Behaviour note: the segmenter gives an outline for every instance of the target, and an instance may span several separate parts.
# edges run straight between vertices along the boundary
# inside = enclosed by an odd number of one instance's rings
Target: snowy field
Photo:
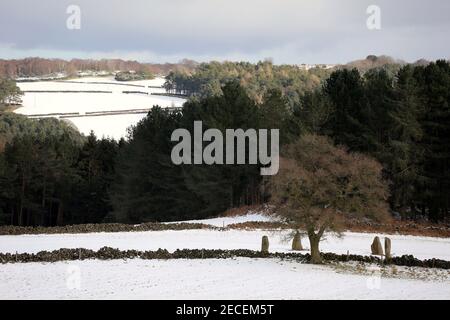
[[[121,249],[154,250],[161,248],[172,252],[178,249],[241,249],[260,250],[262,235],[268,235],[270,244],[270,251],[277,252],[290,252],[291,230],[242,230],[232,229],[221,231],[204,229],[202,230],[177,230],[133,232],[93,233],[73,234],[5,235],[0,236],[0,252],[8,253],[36,253],[43,250],[49,251],[64,248],[84,248],[97,250],[105,246]],[[427,259],[436,258],[450,261],[450,238],[441,238],[398,235],[384,235],[380,233],[365,233],[345,232],[341,238],[330,234],[326,235],[320,246],[322,252],[332,252],[340,254],[346,254],[348,250],[350,254],[371,255],[370,246],[375,236],[379,236],[382,240],[386,236],[392,240],[392,253],[396,256],[411,254],[420,259]],[[209,219],[184,221],[191,223],[201,223],[223,228],[230,224],[251,221],[275,221],[276,218],[256,213],[251,213],[246,215],[231,217],[222,217]],[[303,246],[308,249],[309,245],[308,240],[304,235],[302,239]]]
[[[25,252],[34,253],[44,250],[50,251],[62,248],[85,248],[97,250],[105,246],[127,250],[127,249],[148,250],[166,249],[171,252],[177,249],[241,249],[260,250],[262,235],[268,235],[270,243],[270,251],[277,252],[290,252],[289,231],[271,231],[257,230],[253,231],[241,230],[216,231],[212,230],[180,230],[175,231],[122,232],[114,233],[63,234],[41,235],[0,236],[0,252],[21,253]],[[393,255],[400,256],[406,254],[411,254],[420,259],[426,259],[437,258],[450,261],[450,239],[394,235],[390,235]],[[351,254],[370,255],[370,246],[375,235],[382,236],[381,234],[357,233],[346,232],[342,239],[329,235],[320,245],[322,251],[346,254],[348,249]],[[302,242],[307,249],[309,244],[307,239],[303,237]]]
[[[358,266],[354,263],[320,266],[299,263],[292,260],[236,258],[237,259],[177,260],[142,260],[138,259],[105,261],[95,260],[49,263],[25,263],[0,265],[0,299],[186,299],[450,299],[450,274],[449,270],[399,267],[389,267],[382,269],[372,265]],[[171,231],[39,235],[0,236],[0,252],[22,252],[35,253],[39,251],[81,247],[97,250],[104,246],[122,249],[155,250],[162,248],[171,251],[178,249],[243,249],[260,250],[261,236],[269,235],[270,251],[290,252],[290,239],[288,231],[246,230],[181,230]],[[425,237],[391,235],[394,255],[412,254],[420,259],[437,258],[450,260],[450,239]],[[346,232],[341,240],[330,235],[321,244],[322,252],[349,253],[369,255],[371,242],[376,234]],[[220,218],[194,221],[222,227],[232,223],[251,221],[269,221],[273,218],[255,214],[245,216]],[[304,247],[308,247],[308,240],[303,238]]]
[[[217,227],[226,227],[231,224],[243,223],[248,222],[266,222],[277,221],[277,218],[266,215],[261,215],[263,214],[250,212],[245,215],[225,217],[212,218],[208,219],[194,220],[185,221],[167,222],[170,223],[180,223],[184,222],[189,223],[199,223],[211,225]]]
[[[53,263],[32,263],[0,265],[0,299],[421,299],[450,299],[450,283],[449,278],[429,280],[385,277],[375,273],[371,275],[363,274],[341,273],[329,266],[317,266],[273,259],[260,259],[238,258],[223,260],[131,260],[63,262]]]
[[[164,88],[150,88],[155,86],[160,87],[164,82],[163,77],[150,80],[123,82],[116,81],[112,78],[98,77],[84,78],[67,81],[50,81],[17,83],[22,91],[112,91],[112,93],[35,93],[27,92],[22,98],[23,106],[15,110],[16,113],[27,115],[40,114],[77,112],[83,114],[86,112],[107,111],[150,108],[155,105],[163,107],[181,107],[185,100],[180,98],[150,95],[152,93],[165,93]],[[108,137],[119,139],[126,136],[126,128],[137,123],[140,119],[144,118],[146,114],[126,114],[121,115],[74,118],[69,119],[81,132],[87,135],[92,130],[100,137]],[[148,93],[148,95],[142,94],[125,94],[121,91],[139,91]]]

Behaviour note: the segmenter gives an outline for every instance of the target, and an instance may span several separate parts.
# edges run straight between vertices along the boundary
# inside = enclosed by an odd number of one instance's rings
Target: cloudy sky
[[[0,58],[21,58],[31,56],[55,58],[114,58],[133,59],[145,62],[175,62],[185,58],[201,61],[218,60],[242,60],[255,61],[271,57],[275,63],[342,63],[361,58],[371,54],[385,54],[408,61],[420,59],[450,58],[450,1],[446,0],[260,0],[42,0],[0,0]],[[377,5],[381,10],[381,30],[369,30],[366,23],[369,16],[366,11],[370,5]],[[68,29],[66,25],[70,15],[66,12],[69,5],[77,5],[81,10],[80,29]]]

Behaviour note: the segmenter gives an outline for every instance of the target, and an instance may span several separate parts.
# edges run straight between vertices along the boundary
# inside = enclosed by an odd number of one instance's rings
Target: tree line
[[[271,90],[280,90],[292,107],[300,102],[300,98],[304,93],[318,87],[330,74],[332,71],[320,68],[315,68],[308,70],[303,70],[294,65],[274,65],[271,61],[267,60],[254,64],[246,62],[219,62],[201,63],[193,72],[175,71],[170,72],[166,78],[165,89],[170,93],[180,94],[188,96],[196,96],[201,98],[220,95],[222,94],[222,87],[228,82],[235,79],[246,91],[251,98],[258,103],[261,103],[266,93]]]
[[[78,71],[105,71],[109,72],[122,71],[128,71],[133,70],[139,73],[167,74],[172,70],[182,70],[186,72],[192,71],[196,67],[197,63],[190,60],[183,60],[177,63],[154,64],[148,63],[142,63],[135,61],[128,61],[120,59],[103,59],[99,60],[87,59],[74,59],[70,60],[37,58],[26,58],[24,59],[17,59],[10,60],[0,59],[0,78],[7,78],[14,79],[18,77],[30,77],[47,76],[59,73],[63,73],[69,76],[76,76]]]
[[[193,129],[193,121],[202,120],[204,128],[218,128],[224,130],[228,128],[278,128],[282,122],[282,144],[298,134],[298,129],[291,122],[286,101],[278,91],[268,92],[263,104],[259,105],[250,98],[238,83],[232,82],[223,87],[223,96],[203,99],[193,99],[185,104],[181,112],[171,112],[155,106],[144,119],[130,129],[128,140],[117,141],[105,139],[98,140],[93,134],[84,138],[68,124],[54,119],[36,120],[6,112],[0,118],[0,133],[4,140],[4,149],[0,156],[0,203],[2,223],[24,225],[47,225],[113,221],[133,223],[145,221],[162,221],[208,217],[232,207],[248,204],[262,203],[267,200],[266,195],[261,189],[260,165],[243,165],[223,166],[219,165],[179,166],[173,164],[170,156],[173,145],[171,134],[177,128]]]
[[[119,148],[119,142],[106,139],[97,139],[93,134],[87,137],[80,135],[78,131],[64,122],[53,119],[47,119],[37,120],[10,113],[0,115],[0,134],[5,141],[0,156],[0,223],[16,225],[55,225],[102,222],[111,209],[109,202],[108,189],[113,177],[115,156]]]
[[[450,63],[442,60],[423,66],[404,66],[393,77],[384,69],[373,69],[362,75],[356,70],[341,70],[333,73],[320,89],[305,94],[296,111],[307,131],[331,137],[335,143],[347,146],[350,150],[364,153],[374,157],[383,164],[385,177],[391,181],[391,193],[390,200],[391,208],[405,217],[425,216],[435,221],[447,218],[449,210],[450,182]]]
[[[192,133],[194,121],[202,120],[204,129],[216,128],[222,131],[228,128],[279,129],[282,157],[292,156],[293,145],[311,136],[327,136],[333,144],[351,154],[356,152],[374,160],[366,165],[360,165],[361,157],[345,157],[345,167],[339,159],[331,168],[369,168],[382,168],[383,179],[389,182],[389,203],[391,212],[398,212],[405,218],[427,217],[435,221],[447,219],[450,181],[449,164],[449,133],[450,64],[444,60],[422,66],[403,65],[395,74],[384,68],[372,69],[362,74],[356,69],[335,70],[319,84],[299,92],[298,99],[292,100],[286,88],[281,85],[266,86],[258,82],[258,97],[249,93],[249,88],[239,79],[220,80],[220,90],[217,94],[193,95],[179,112],[170,112],[156,106],[137,125],[130,128],[128,139],[119,141],[96,138],[93,134],[84,138],[68,124],[54,119],[34,120],[8,113],[0,115],[0,136],[5,144],[0,156],[0,216],[4,224],[45,225],[113,221],[132,223],[147,221],[167,221],[209,217],[240,205],[264,203],[270,200],[274,179],[260,177],[260,165],[173,165],[170,155],[173,144],[171,134],[176,128],[185,128]],[[344,151],[335,151],[319,138],[313,138],[321,143],[308,149],[311,155],[307,160],[315,159],[329,163],[323,150],[330,150],[329,157]],[[342,186],[351,187],[345,175],[336,179],[327,187]],[[379,180],[363,179],[359,176],[358,182],[369,192],[371,187],[364,183],[374,181],[379,185]],[[352,203],[362,206],[371,198],[364,195]],[[274,68],[270,63],[251,68]],[[308,168],[309,164],[302,162],[296,168]],[[316,175],[303,174],[308,179],[317,179]]]

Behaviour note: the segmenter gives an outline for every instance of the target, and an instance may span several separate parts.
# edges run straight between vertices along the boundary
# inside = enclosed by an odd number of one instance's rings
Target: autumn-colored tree
[[[328,138],[314,135],[304,135],[284,149],[279,173],[270,180],[271,201],[276,205],[278,214],[297,228],[305,229],[310,242],[311,258],[311,263],[321,263],[319,243],[326,231],[334,232],[340,234],[343,230],[343,218],[368,218],[379,221],[389,218],[387,201],[388,195],[388,186],[382,178],[382,166],[376,161],[363,155],[354,153],[350,154],[343,147],[335,147]]]

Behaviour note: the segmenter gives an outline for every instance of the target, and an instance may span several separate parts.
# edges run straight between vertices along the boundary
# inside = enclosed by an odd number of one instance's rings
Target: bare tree
[[[388,196],[388,188],[386,182],[382,178],[382,167],[378,162],[360,154],[351,154],[341,147],[335,147],[327,138],[313,135],[304,135],[296,142],[286,147],[284,151],[279,173],[271,179],[270,184],[271,200],[277,207],[278,214],[286,219],[296,228],[304,228],[309,238],[312,263],[321,263],[322,259],[320,254],[319,243],[325,232],[329,231],[341,234],[344,218],[360,218],[364,217],[378,221],[387,219],[389,215],[386,200]]]

